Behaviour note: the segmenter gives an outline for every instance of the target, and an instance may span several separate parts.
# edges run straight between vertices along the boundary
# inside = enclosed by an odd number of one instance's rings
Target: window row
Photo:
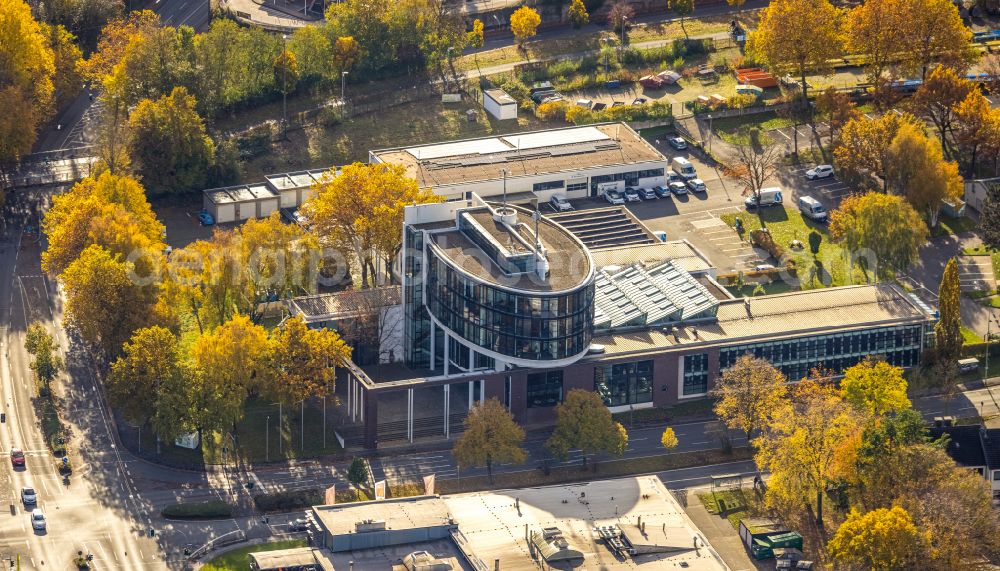
[[[653,396],[653,360],[605,365],[595,367],[594,389],[602,398],[606,406],[612,407],[652,402]]]

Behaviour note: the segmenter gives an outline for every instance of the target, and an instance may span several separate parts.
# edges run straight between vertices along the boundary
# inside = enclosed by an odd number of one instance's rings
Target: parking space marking
[[[775,132],[779,133],[789,141],[793,140],[792,139],[792,137],[785,133],[784,132],[783,130],[777,129],[779,130],[775,130]]]
[[[813,188],[822,188],[826,187],[839,185],[844,184],[839,181],[835,180],[833,180],[833,181],[822,184],[813,185]]]

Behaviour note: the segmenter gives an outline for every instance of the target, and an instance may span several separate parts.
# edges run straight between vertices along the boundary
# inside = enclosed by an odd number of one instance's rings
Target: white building
[[[302,205],[310,196],[314,185],[330,174],[328,170],[313,170],[267,175],[264,182],[203,190],[203,209],[211,214],[218,223],[240,222],[252,218],[263,218],[280,209],[293,209]]]
[[[509,201],[523,203],[535,198],[547,202],[555,192],[570,198],[597,197],[609,189],[622,189],[626,186],[646,186],[665,185],[669,160],[624,123],[606,123],[408,147],[369,151],[369,162],[403,165],[407,175],[417,180],[421,188],[428,188],[450,200],[470,199],[472,192],[488,200],[501,195],[505,186]]]
[[[483,102],[485,110],[497,119],[502,120],[517,119],[517,101],[504,91],[500,89],[490,89],[482,91],[484,95]]]

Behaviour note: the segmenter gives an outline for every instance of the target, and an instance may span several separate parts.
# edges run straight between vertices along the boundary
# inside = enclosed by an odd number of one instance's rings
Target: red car
[[[16,467],[17,466],[25,466],[25,456],[23,451],[19,448],[12,448],[10,453],[12,465]]]

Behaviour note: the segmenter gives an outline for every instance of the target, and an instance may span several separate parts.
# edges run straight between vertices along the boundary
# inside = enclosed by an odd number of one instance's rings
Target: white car
[[[552,196],[550,200],[550,204],[555,211],[559,212],[568,211],[572,211],[574,208],[564,196],[556,194]]]
[[[44,514],[40,508],[34,508],[31,513],[31,518],[32,528],[35,530],[46,530],[46,520]]]
[[[605,191],[604,196],[607,202],[613,205],[625,205],[625,200],[621,192],[612,188],[611,190]]]
[[[29,505],[33,505],[37,503],[37,495],[35,490],[31,487],[23,487],[21,491],[21,497],[24,504]]]
[[[812,180],[833,176],[834,170],[832,165],[819,165],[814,168],[807,171],[806,174],[807,179]]]
[[[698,192],[696,193],[706,192],[707,188],[704,182],[699,178],[695,178],[687,181],[687,185],[692,192]]]

